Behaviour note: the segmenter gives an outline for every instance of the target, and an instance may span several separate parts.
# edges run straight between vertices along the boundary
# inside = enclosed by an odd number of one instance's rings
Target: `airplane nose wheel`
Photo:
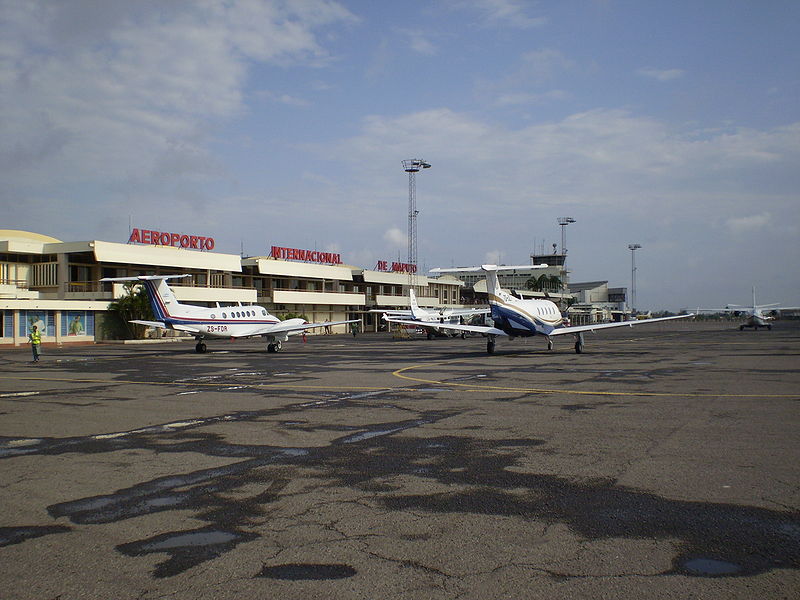
[[[206,344],[201,341],[198,341],[195,348],[197,353],[204,353],[208,350]]]

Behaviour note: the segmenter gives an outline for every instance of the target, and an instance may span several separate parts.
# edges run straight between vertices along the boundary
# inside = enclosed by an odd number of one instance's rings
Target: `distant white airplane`
[[[282,321],[268,312],[266,308],[256,305],[245,305],[211,308],[180,303],[167,283],[168,279],[184,278],[191,275],[165,275],[110,278],[102,278],[101,282],[122,282],[131,281],[143,284],[151,304],[156,321],[134,320],[129,322],[159,328],[171,329],[192,334],[197,341],[196,352],[201,353],[206,352],[205,338],[243,338],[260,336],[268,339],[267,352],[278,352],[290,335],[297,335],[309,329],[354,322],[354,320],[338,321],[318,323],[308,323],[303,319],[295,318]]]
[[[544,299],[522,299],[515,297],[501,289],[497,274],[499,270],[516,269],[520,267],[499,267],[495,265],[484,265],[480,268],[486,272],[488,296],[494,327],[470,325],[439,323],[438,328],[478,333],[488,336],[487,351],[490,355],[495,351],[496,337],[501,336],[510,338],[544,335],[548,342],[548,349],[552,349],[553,337],[572,333],[575,337],[575,353],[582,353],[584,349],[584,332],[625,326],[629,327],[656,322],[692,317],[692,314],[644,320],[574,326],[566,326],[558,306],[554,302]],[[432,272],[446,272],[475,271],[475,267],[463,269],[433,269]],[[419,322],[388,317],[386,321],[407,324],[417,324]]]
[[[428,339],[432,338],[432,331],[437,331],[439,323],[458,323],[461,317],[489,314],[490,308],[469,308],[461,309],[445,308],[438,310],[427,310],[419,306],[414,289],[409,289],[410,310],[390,310],[374,309],[369,312],[383,313],[385,321],[391,318],[404,318],[415,322],[417,326],[428,329]]]
[[[729,304],[724,308],[697,308],[698,312],[728,312],[741,315],[747,318],[739,327],[741,332],[746,328],[753,328],[757,331],[759,327],[764,327],[771,331],[772,327],[771,321],[775,321],[775,317],[765,313],[780,310],[800,310],[800,307],[785,307],[781,306],[777,303],[758,305],[756,302],[756,297],[755,287],[752,288],[752,306],[744,306],[733,304]]]

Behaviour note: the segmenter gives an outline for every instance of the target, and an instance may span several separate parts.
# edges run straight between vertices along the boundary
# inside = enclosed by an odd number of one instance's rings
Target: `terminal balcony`
[[[363,306],[366,302],[366,294],[358,292],[299,290],[274,289],[271,296],[273,304],[296,304],[348,306]]]

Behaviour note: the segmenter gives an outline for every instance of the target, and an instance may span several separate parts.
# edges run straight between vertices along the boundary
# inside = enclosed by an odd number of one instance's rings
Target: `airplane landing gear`
[[[584,349],[584,337],[582,332],[576,335],[575,350],[577,354],[583,353]]]
[[[487,342],[487,353],[489,354],[493,354],[495,350],[495,340],[493,336],[489,336],[489,338]]]
[[[281,342],[279,341],[274,341],[276,342],[272,342],[267,345],[267,350],[269,353],[273,353],[278,352],[281,348]]]
[[[547,347],[548,351],[552,351],[553,347],[553,341],[552,339],[548,337],[547,343]]]
[[[198,341],[195,348],[197,354],[198,353],[204,353],[207,351],[207,347],[205,343],[201,340],[198,340]]]

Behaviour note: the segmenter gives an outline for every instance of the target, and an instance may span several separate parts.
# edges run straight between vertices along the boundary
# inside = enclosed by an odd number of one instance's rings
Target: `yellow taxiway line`
[[[655,397],[686,397],[709,398],[797,398],[799,394],[740,394],[718,393],[680,392],[649,392],[639,391],[623,392],[588,390],[579,390],[564,388],[557,389],[549,388],[535,388],[489,385],[478,385],[444,381],[410,376],[405,373],[414,369],[429,368],[432,364],[422,364],[405,367],[394,371],[392,375],[405,380],[433,385],[461,388],[467,391],[486,392],[495,391],[549,394],[565,394],[603,396],[632,397],[638,396]]]

